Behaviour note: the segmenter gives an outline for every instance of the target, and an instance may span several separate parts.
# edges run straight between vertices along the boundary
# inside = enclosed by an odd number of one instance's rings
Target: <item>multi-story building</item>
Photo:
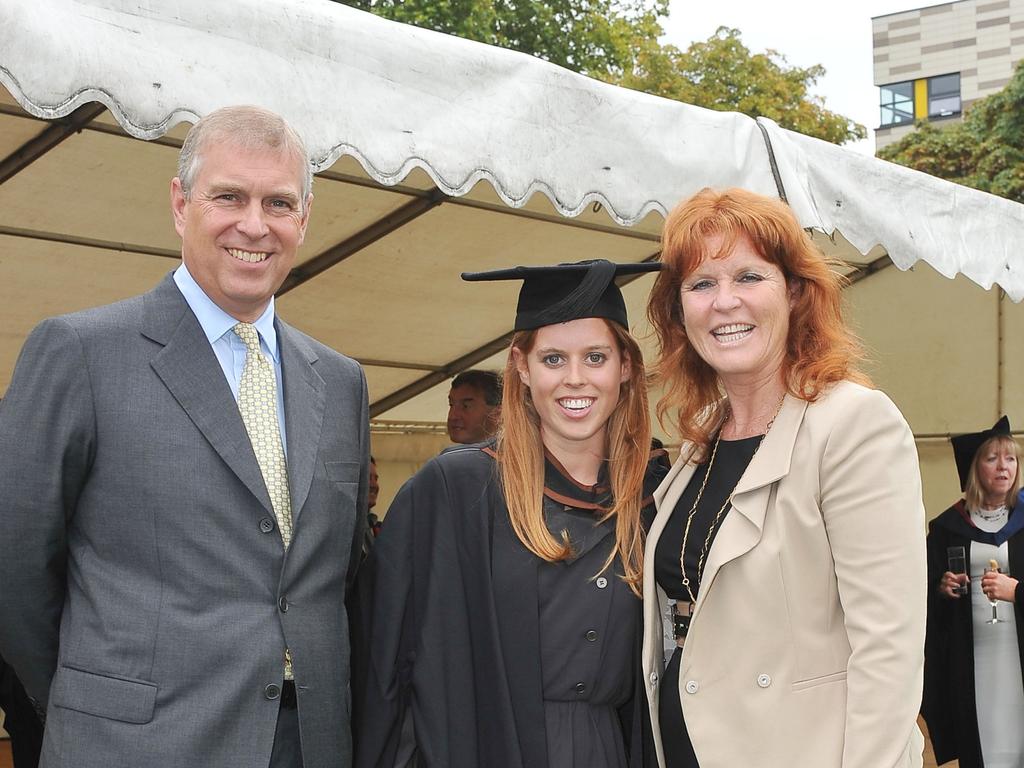
[[[963,112],[973,101],[998,91],[1007,84],[1016,66],[1024,57],[1024,0],[960,0],[953,2],[914,9],[873,18],[874,82],[880,89],[880,122],[875,134],[877,148],[891,143],[912,130],[916,121],[924,119],[931,121],[960,120]]]

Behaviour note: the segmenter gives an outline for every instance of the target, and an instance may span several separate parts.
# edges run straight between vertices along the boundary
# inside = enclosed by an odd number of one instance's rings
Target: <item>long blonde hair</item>
[[[978,448],[970,465],[965,486],[965,500],[968,511],[975,511],[983,507],[985,499],[985,492],[981,485],[978,470],[978,464],[981,458],[995,445],[999,449],[1005,449],[1012,453],[1018,460],[1014,481],[1004,500],[1005,505],[1011,510],[1015,507],[1020,486],[1020,451],[1017,441],[1008,435],[1002,434],[993,436],[987,440]]]
[[[643,561],[644,533],[640,518],[645,473],[650,453],[650,430],[645,369],[640,348],[627,331],[616,323],[604,320],[617,342],[621,355],[628,360],[632,375],[621,385],[619,401],[607,423],[605,453],[613,502],[601,519],[615,518],[616,547],[602,567],[601,573],[607,570],[618,554],[622,562],[625,581],[636,595],[640,595]],[[544,449],[540,432],[540,419],[532,401],[529,388],[520,379],[513,350],[529,355],[536,340],[537,330],[518,331],[513,338],[503,377],[502,425],[496,448],[502,486],[513,529],[523,545],[546,562],[558,562],[568,559],[572,553],[571,543],[564,530],[560,539],[555,538],[547,527],[543,512],[544,470]]]

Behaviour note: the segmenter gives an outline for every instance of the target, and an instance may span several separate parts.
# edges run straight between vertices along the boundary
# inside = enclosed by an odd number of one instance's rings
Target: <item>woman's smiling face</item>
[[[687,337],[700,357],[712,367],[726,386],[760,380],[780,374],[785,357],[791,307],[791,297],[785,277],[779,268],[761,256],[746,235],[737,235],[730,250],[719,256],[730,238],[716,233],[706,239],[706,253],[710,254],[682,282],[680,289],[681,306]]]
[[[603,454],[607,422],[618,405],[621,385],[630,375],[630,361],[624,357],[617,341],[606,321],[598,318],[583,318],[538,329],[532,349],[526,352],[517,348],[513,350],[519,375],[524,384],[529,387],[533,403],[540,419],[540,431],[545,447],[557,457],[585,451],[599,455]]]

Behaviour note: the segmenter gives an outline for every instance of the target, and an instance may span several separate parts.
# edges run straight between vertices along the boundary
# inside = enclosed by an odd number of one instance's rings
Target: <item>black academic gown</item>
[[[948,569],[947,547],[964,546],[968,565],[973,541],[999,545],[1007,540],[1010,574],[1024,573],[1024,504],[1018,504],[1012,512],[1006,526],[998,533],[987,533],[973,526],[962,499],[931,522],[927,539],[929,588],[923,700],[921,712],[927,724],[938,764],[959,758],[960,768],[983,768],[982,755],[976,713],[972,611],[970,598],[948,599],[939,594],[938,585],[942,576]],[[1024,581],[1018,586],[1015,598],[1015,615],[1018,644],[1024,669]],[[1024,685],[1024,680],[1006,680],[1007,685]]]
[[[612,572],[605,574],[604,588],[592,580],[614,543],[614,534],[585,536],[577,552],[582,569],[598,565],[580,581],[581,570],[571,566],[572,578],[566,579],[524,547],[512,530],[491,450],[483,446],[454,447],[431,461],[399,491],[360,577],[353,660],[356,768],[392,768],[404,719],[412,714],[420,765],[429,768],[559,768],[549,766],[544,685],[561,684],[542,668],[541,610],[557,605],[559,584],[573,590],[577,604],[554,626],[544,626],[543,645],[548,651],[559,645],[554,634],[566,634],[566,643],[582,645],[563,675],[584,684],[577,696],[621,696],[621,675],[628,675],[628,689],[615,713],[630,767],[644,765],[646,709],[639,671],[640,602]],[[550,528],[584,534],[579,515],[588,493],[565,486],[565,478],[551,482],[552,467],[549,462],[546,481],[545,509]],[[622,633],[608,632],[613,602],[620,608],[628,600],[636,632],[623,648]],[[589,649],[601,648],[606,636],[618,634],[617,646],[588,656]],[[647,492],[652,491],[663,473],[652,464]],[[590,630],[597,632],[600,642],[586,639]]]

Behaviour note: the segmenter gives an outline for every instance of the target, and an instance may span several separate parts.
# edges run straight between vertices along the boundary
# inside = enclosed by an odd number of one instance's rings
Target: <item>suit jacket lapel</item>
[[[287,442],[287,460],[293,519],[297,519],[309,492],[314,472],[322,428],[325,402],[325,383],[313,366],[318,357],[301,335],[278,318],[276,324],[282,364],[282,374]]]
[[[712,545],[701,581],[695,613],[699,611],[704,598],[708,593],[720,568],[728,562],[741,556],[752,549],[760,540],[775,483],[789,472],[795,440],[807,406],[807,402],[787,394],[770,430],[737,484],[732,497],[733,508],[726,516]]]
[[[236,403],[216,357],[199,323],[170,276],[145,296],[143,335],[164,346],[151,361],[151,366],[188,416],[223,460],[268,511],[273,513],[272,505]]]

